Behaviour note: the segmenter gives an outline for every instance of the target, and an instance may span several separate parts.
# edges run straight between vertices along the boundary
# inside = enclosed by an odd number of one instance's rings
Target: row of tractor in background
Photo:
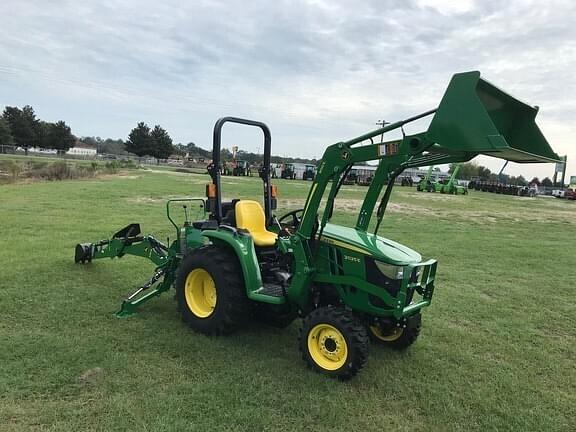
[[[497,176],[500,181],[486,181],[482,179],[474,178],[468,183],[468,188],[478,191],[517,196],[532,197],[539,195],[552,196],[558,198],[576,200],[576,176],[571,176],[569,185],[565,185],[566,164],[567,160],[566,156],[563,156],[560,161],[556,163],[555,171],[552,182],[550,179],[546,185],[544,181],[540,183],[537,178],[527,184],[513,184],[506,182],[506,176],[502,174],[507,165],[507,161],[504,165]]]
[[[508,195],[531,197],[534,197],[540,194],[541,192],[536,184],[531,184],[523,186],[521,185],[514,185],[502,183],[477,180],[473,180],[468,183],[468,188],[472,190]]]
[[[296,163],[272,163],[270,167],[271,178],[278,178],[294,180],[314,180],[316,173],[316,166],[312,164]],[[220,167],[220,174],[226,176],[251,176],[257,174],[261,171],[262,164],[250,164],[248,160],[237,159],[238,151],[238,146],[232,147],[232,161],[223,161]]]
[[[547,188],[534,183],[526,185],[508,184],[502,174],[506,166],[506,163],[498,175],[499,181],[488,181],[477,178],[470,180],[457,180],[461,166],[456,164],[452,172],[443,172],[437,167],[431,166],[425,171],[419,167],[406,170],[402,176],[398,176],[395,181],[398,185],[411,187],[416,186],[416,190],[420,192],[432,192],[456,195],[467,195],[470,190],[525,197],[534,197],[538,195],[549,195],[559,198],[576,200],[576,176],[571,177],[569,186],[558,189]],[[270,174],[271,178],[294,180],[313,181],[316,176],[317,168],[315,164],[295,163],[270,163]],[[233,161],[223,162],[220,169],[221,175],[230,176],[247,176],[258,175],[261,169],[261,164],[251,164],[246,160],[236,159],[238,152],[238,147],[232,147]],[[377,165],[353,165],[343,180],[343,185],[350,185],[369,186],[376,174]],[[562,163],[566,163],[565,158]],[[564,179],[562,174],[562,184]]]
[[[283,164],[272,164],[271,169],[271,174],[272,178],[278,178],[294,180],[308,180],[313,181],[316,175],[316,166],[312,164],[296,163],[285,163]]]

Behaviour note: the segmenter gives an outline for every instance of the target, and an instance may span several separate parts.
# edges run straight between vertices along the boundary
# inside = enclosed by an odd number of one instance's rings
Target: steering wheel
[[[304,210],[302,207],[301,209],[297,209],[289,212],[283,215],[278,221],[278,222],[282,228],[297,229],[301,222],[302,214]],[[291,217],[290,223],[284,222]]]

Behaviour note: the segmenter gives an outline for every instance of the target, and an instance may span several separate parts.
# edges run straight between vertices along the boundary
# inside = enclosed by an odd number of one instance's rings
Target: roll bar
[[[271,134],[267,125],[262,122],[234,117],[222,117],[215,124],[213,132],[213,146],[212,163],[208,167],[208,171],[211,177],[216,190],[216,195],[214,208],[211,208],[211,217],[220,223],[222,219],[222,206],[220,172],[220,160],[222,129],[225,123],[234,123],[257,127],[262,130],[264,137],[264,159],[262,168],[259,171],[259,175],[262,179],[264,184],[264,209],[267,222],[272,218],[270,179],[271,143]]]

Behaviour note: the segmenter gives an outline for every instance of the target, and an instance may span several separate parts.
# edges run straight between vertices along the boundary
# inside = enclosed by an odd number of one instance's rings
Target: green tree
[[[185,156],[187,152],[187,150],[186,146],[180,143],[173,145],[174,153],[180,156]]]
[[[151,135],[151,130],[144,122],[140,122],[130,133],[125,147],[128,152],[135,154],[141,157],[146,155],[153,156],[153,139]]]
[[[479,177],[484,180],[488,180],[490,177],[491,173],[490,169],[487,168],[480,165],[478,167],[478,174],[477,172],[478,177]]]
[[[127,153],[125,147],[124,141],[121,139],[112,139],[110,138],[104,139],[100,137],[82,137],[81,141],[97,149],[97,152],[101,154],[115,154],[119,155]]]
[[[38,121],[35,125],[35,129],[37,137],[38,147],[48,149],[52,148],[49,141],[49,136],[51,128],[54,124],[43,121]]]
[[[10,146],[14,145],[14,141],[10,127],[7,121],[0,117],[0,145],[5,146]]]
[[[541,182],[541,185],[547,187],[553,187],[553,183],[549,177],[545,177]]]
[[[49,124],[48,129],[46,140],[46,148],[56,149],[59,153],[63,153],[67,152],[70,148],[74,146],[76,142],[76,138],[71,132],[71,128],[63,121],[59,121],[53,124]]]
[[[174,151],[172,140],[167,131],[158,125],[156,125],[152,131],[151,136],[153,144],[152,151],[150,154],[158,159],[167,159]]]
[[[22,110],[17,107],[6,107],[3,113],[3,117],[9,125],[10,127],[15,145],[24,148],[27,155],[29,148],[39,145],[37,130],[39,121],[36,118],[33,108],[27,104]]]
[[[529,184],[533,184],[540,185],[540,181],[539,181],[538,177],[534,177],[529,183]]]
[[[123,139],[116,139],[106,138],[100,146],[100,152],[102,153],[122,155],[127,153]]]
[[[516,176],[516,184],[520,186],[526,186],[527,184],[527,182],[525,178],[521,175],[520,174],[517,178]]]

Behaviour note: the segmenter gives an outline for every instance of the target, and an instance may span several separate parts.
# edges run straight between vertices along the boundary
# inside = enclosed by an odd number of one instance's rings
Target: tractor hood
[[[321,241],[343,249],[372,256],[376,259],[394,265],[403,265],[419,263],[422,259],[421,255],[415,251],[398,243],[376,235],[355,229],[327,223],[324,229]]]

